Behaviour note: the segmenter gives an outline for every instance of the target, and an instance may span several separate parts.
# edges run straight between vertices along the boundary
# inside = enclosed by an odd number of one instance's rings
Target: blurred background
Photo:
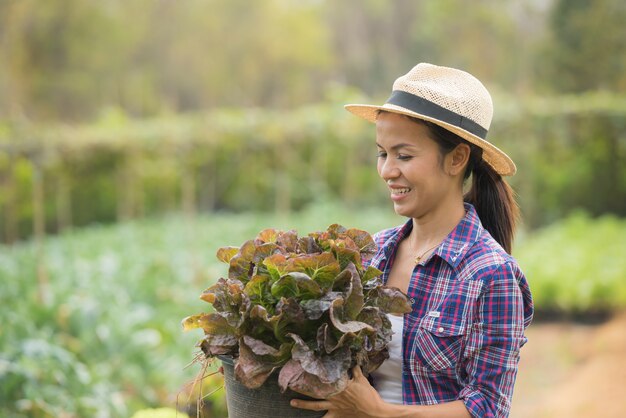
[[[621,0],[423,0],[261,0],[0,0],[0,415],[4,417],[137,417],[147,408],[176,408],[195,417],[197,399],[203,397],[205,417],[226,417],[220,379],[216,375],[190,389],[200,367],[191,364],[201,334],[182,334],[179,320],[209,308],[197,296],[228,270],[213,256],[220,246],[239,245],[266,227],[297,229],[302,235],[337,222],[373,232],[399,223],[375,169],[374,128],[344,111],[343,103],[384,103],[395,79],[420,61],[466,69],[485,83],[494,97],[495,113],[489,138],[517,162],[518,174],[509,180],[517,192],[524,220],[513,250],[529,280],[538,310],[523,350],[511,417],[623,417],[626,413],[626,257],[626,3]]]

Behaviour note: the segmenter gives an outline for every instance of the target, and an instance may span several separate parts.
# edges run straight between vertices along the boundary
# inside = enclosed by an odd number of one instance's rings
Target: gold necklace
[[[423,257],[430,251],[434,249],[441,244],[439,243],[434,246],[428,249],[423,253],[420,255],[416,256],[415,261],[415,263],[416,265],[420,263]]]

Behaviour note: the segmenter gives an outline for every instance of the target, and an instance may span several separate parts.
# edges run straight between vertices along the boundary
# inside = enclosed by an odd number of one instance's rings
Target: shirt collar
[[[466,214],[455,228],[446,238],[433,254],[438,255],[455,269],[472,246],[479,238],[483,231],[483,227],[474,207],[468,203],[464,203]]]
[[[468,203],[464,203],[466,214],[452,231],[429,257],[423,261],[426,263],[435,255],[437,255],[448,263],[451,267],[456,268],[467,252],[478,239],[482,233],[483,227],[474,207]],[[383,249],[384,258],[388,259],[392,253],[403,239],[409,235],[412,229],[412,219],[408,219],[386,242]]]

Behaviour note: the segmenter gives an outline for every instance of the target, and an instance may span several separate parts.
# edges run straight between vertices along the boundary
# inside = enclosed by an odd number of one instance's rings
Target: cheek
[[[377,170],[378,174],[382,179],[382,170],[384,162],[381,158],[378,158],[377,161]]]

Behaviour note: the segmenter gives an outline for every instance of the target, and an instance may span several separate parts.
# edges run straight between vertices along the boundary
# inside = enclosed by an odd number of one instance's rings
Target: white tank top
[[[372,372],[374,380],[375,387],[384,401],[394,404],[403,404],[402,385],[402,340],[404,316],[388,315],[392,328],[393,334],[392,339],[388,346],[389,352],[389,357],[376,371]]]

